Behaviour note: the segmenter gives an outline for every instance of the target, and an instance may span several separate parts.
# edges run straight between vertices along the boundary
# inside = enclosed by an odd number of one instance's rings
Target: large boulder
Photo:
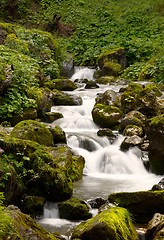
[[[3,151],[1,158],[1,182],[2,182],[0,190],[4,192],[7,204],[10,204],[11,202],[20,206],[21,202],[25,195],[43,197],[47,200],[52,201],[62,201],[67,199],[72,196],[73,187],[72,182],[81,178],[83,170],[84,164],[84,160],[82,157],[74,155],[71,151],[70,148],[65,145],[59,145],[55,147],[41,145],[33,141],[10,137],[11,136],[2,137],[1,135],[0,142],[0,147]]]
[[[77,88],[76,84],[72,81],[68,79],[64,78],[60,78],[62,79],[56,79],[52,80],[53,84],[55,89],[62,91],[72,91],[76,89]]]
[[[127,63],[126,54],[125,54],[126,52],[124,48],[118,48],[116,49],[110,50],[101,54],[99,57],[98,61],[98,65],[100,69],[99,71],[99,75],[102,76],[107,75],[112,76],[116,76],[120,75],[121,71],[126,67]]]
[[[70,220],[84,220],[88,219],[92,217],[92,215],[89,211],[89,208],[86,202],[82,200],[76,198],[72,198],[70,199],[65,201],[58,204],[59,208],[59,214],[61,218],[64,218]]]
[[[53,146],[54,144],[53,140],[53,136],[51,132],[47,129],[45,125],[39,122],[32,120],[26,120],[20,122],[16,125],[15,126],[12,131],[11,134],[12,137],[19,138],[21,139],[34,141],[39,143],[40,144],[48,146]]]
[[[120,109],[114,106],[109,106],[102,104],[95,104],[94,109],[93,107],[92,114],[93,120],[95,123],[101,127],[105,127],[113,129],[117,127],[119,124],[122,118],[122,113]]]
[[[17,239],[22,240],[20,239],[37,240],[57,240],[57,238],[52,234],[47,231],[43,228],[35,221],[29,216],[22,213],[17,207],[10,205],[5,210],[5,212],[6,216],[4,220],[5,222],[8,217],[10,220],[11,221],[7,224],[3,226],[5,226],[1,235],[2,235],[2,238],[0,239]]]
[[[137,235],[132,224],[130,217],[127,210],[122,208],[116,207],[103,211],[87,221],[80,224],[74,229],[72,235],[71,239],[76,239],[95,240],[99,240],[101,239],[106,240],[110,239],[111,240],[120,240],[124,239],[133,240],[138,240]]]
[[[150,166],[152,171],[157,174],[163,175],[164,173],[164,115],[159,115],[159,116],[151,118],[148,123],[146,127],[147,129],[147,136],[149,140],[149,149],[148,153],[150,162]]]
[[[164,212],[163,204],[164,200],[164,191],[162,190],[160,191],[150,191],[130,192],[126,192],[116,193],[109,195],[108,200],[110,203],[114,203],[119,206],[122,207],[126,208],[132,215],[135,222],[143,223],[147,223],[153,216],[156,212],[163,214]]]

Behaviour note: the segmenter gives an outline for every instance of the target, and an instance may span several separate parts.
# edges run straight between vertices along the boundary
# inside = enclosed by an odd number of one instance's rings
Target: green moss
[[[45,125],[36,121],[32,120],[25,120],[27,121],[22,121],[17,124],[14,128],[11,133],[11,136],[14,137],[22,139],[34,141],[39,143],[40,144],[46,145],[53,146],[53,137],[51,133],[46,127]]]
[[[82,237],[88,233],[86,232],[90,232],[90,240],[94,236],[96,240],[104,237],[104,239],[110,238],[111,239],[122,240],[120,239],[128,240],[137,239],[137,235],[132,225],[130,217],[128,211],[125,209],[117,207],[116,207],[109,209],[102,212],[98,214],[97,215],[86,222],[79,225],[74,230],[72,239],[76,238],[77,237],[84,238]],[[100,225],[98,226],[100,226],[99,232],[96,232],[96,226]],[[106,233],[101,229],[101,225],[104,226]],[[94,231],[94,226],[95,228],[95,234]]]

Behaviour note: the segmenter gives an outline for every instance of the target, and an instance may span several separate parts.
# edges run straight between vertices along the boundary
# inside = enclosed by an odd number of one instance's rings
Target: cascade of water
[[[92,111],[97,93],[103,93],[106,89],[111,89],[118,93],[120,86],[116,85],[109,86],[100,85],[100,88],[96,89],[87,90],[83,88],[78,89],[70,93],[82,96],[83,104],[80,106],[63,106],[53,107],[51,111],[59,111],[63,114],[64,118],[56,121],[52,124],[57,124],[61,126],[66,133],[67,137],[67,143],[75,153],[83,156],[86,162],[85,165],[84,174],[91,177],[90,181],[95,181],[94,184],[98,182],[97,178],[105,179],[109,182],[114,180],[118,187],[114,186],[110,191],[125,191],[146,190],[151,188],[155,182],[156,184],[161,177],[148,173],[142,162],[140,151],[135,148],[131,149],[125,153],[120,150],[120,145],[124,137],[118,134],[118,137],[112,145],[106,137],[97,137],[98,126],[93,123],[91,112]],[[92,80],[93,78],[94,69],[84,68],[77,68],[71,80],[87,78]],[[76,184],[86,192],[83,187],[86,183],[86,177],[80,182],[83,186]],[[127,180],[132,183],[130,187],[127,183]],[[120,190],[118,186],[122,182]],[[90,191],[90,195],[94,195],[92,191]],[[110,193],[108,189],[106,194]],[[76,194],[76,186],[75,188],[75,196]],[[83,197],[82,191],[81,193]]]

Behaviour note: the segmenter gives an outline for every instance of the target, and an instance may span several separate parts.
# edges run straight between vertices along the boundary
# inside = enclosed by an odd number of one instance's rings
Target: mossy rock
[[[22,121],[17,124],[13,129],[11,133],[11,136],[17,138],[34,141],[39,143],[40,144],[48,146],[53,146],[54,144],[53,140],[53,136],[51,132],[47,129],[45,125],[39,122],[31,120],[25,120],[27,121]]]
[[[150,191],[130,192],[114,193],[110,195],[109,194],[108,200],[110,203],[114,203],[118,205],[120,207],[126,208],[131,214],[133,218],[133,220],[139,223],[146,223],[152,218],[155,213],[159,213],[163,214],[164,212],[163,204],[164,200],[164,190],[160,191]]]
[[[10,164],[14,169],[14,170],[20,179],[23,186],[23,191],[16,197],[11,199],[16,199],[16,204],[19,206],[23,194],[34,196],[43,197],[50,201],[62,201],[67,199],[72,196],[73,188],[71,179],[68,173],[72,167],[72,159],[73,155],[70,150],[67,155],[68,147],[66,150],[63,146],[55,147],[48,147],[29,140],[18,139],[18,138],[5,137],[0,139],[0,147],[4,150],[5,156],[3,153],[6,169],[10,169]],[[7,196],[11,195],[10,188],[7,188],[7,184],[11,181],[5,183],[6,175],[5,173],[4,182],[4,187],[7,191],[5,195]],[[17,186],[17,185],[13,178],[12,186]],[[67,164],[64,167],[63,162],[64,158]],[[14,194],[17,194],[17,191],[15,190]],[[6,171],[9,173],[9,170]],[[57,158],[54,157],[57,156]]]
[[[89,211],[89,207],[88,207],[87,203],[82,200],[72,197],[72,198],[66,201],[62,202],[58,204],[59,208],[59,214],[61,218],[64,218],[70,220],[84,220],[88,219],[92,217],[92,215]]]
[[[113,129],[118,126],[121,120],[123,115],[119,108],[113,106],[109,106],[102,104],[96,104],[93,109],[92,112],[93,121],[101,127],[105,127]]]
[[[62,113],[58,112],[46,112],[44,118],[45,122],[50,123],[51,123],[56,120],[62,118],[63,118],[63,117]]]
[[[90,219],[86,222],[84,222],[75,227],[73,231],[71,239],[73,240],[77,238],[91,240],[101,240],[99,239],[108,240],[106,239],[115,240],[122,240],[120,239],[129,240],[137,240],[138,238],[135,230],[133,226],[131,221],[130,216],[127,210],[122,208],[117,207],[113,207],[98,214],[94,217]]]
[[[27,90],[27,96],[32,99],[35,99],[37,106],[37,118],[42,119],[43,119],[44,121],[46,112],[50,112],[53,104],[53,102],[51,98],[51,91],[49,89],[43,88],[39,88],[33,87]]]
[[[143,128],[141,126],[131,125],[127,125],[124,130],[123,133],[123,135],[127,136],[131,136],[136,135],[140,137],[142,137],[144,133],[143,132]]]
[[[86,89],[94,89],[99,88],[99,86],[94,80],[90,80],[86,83],[85,88]]]
[[[151,169],[154,173],[162,175],[163,173],[164,175],[164,115],[160,115],[149,119],[149,120],[146,126],[147,131],[146,129],[147,136],[149,140],[149,149],[148,153],[150,162]]]
[[[45,202],[45,198],[36,196],[30,196],[26,195],[22,201],[21,208],[21,209],[23,212],[24,213],[30,214],[30,216],[34,217],[38,216],[42,216],[43,214],[43,210]]]
[[[72,162],[72,167],[70,168],[69,175],[71,179],[73,182],[78,180],[82,179],[84,167],[85,165],[85,159],[81,156],[75,155],[74,157],[73,155]]]
[[[125,115],[125,117],[121,120],[119,128],[120,133],[121,132],[123,132],[126,127],[130,125],[134,125],[139,127],[143,127],[144,126],[141,120],[136,117],[132,115],[133,116],[129,115]]]
[[[55,144],[60,143],[66,143],[67,139],[66,141],[66,135],[62,128],[59,126],[57,125],[53,127],[52,126],[48,127],[49,131],[52,133],[53,137],[53,141]]]
[[[115,78],[112,76],[103,76],[101,77],[97,79],[96,78],[96,83],[106,85],[112,83],[110,82],[115,82]]]
[[[6,232],[6,233],[3,239],[18,239],[39,240],[57,240],[57,239],[54,235],[50,233],[39,225],[38,223],[29,216],[25,214],[24,214],[16,207],[12,205],[9,205],[5,210],[5,212],[11,220],[10,225],[10,231]]]
[[[76,96],[68,94],[58,90],[54,90],[53,89],[52,94],[53,105],[57,106],[60,105],[70,105],[68,106],[76,105],[80,105],[82,104],[82,100],[81,97]]]
[[[110,105],[115,101],[117,97],[117,93],[115,91],[111,90],[107,90],[102,94],[98,94],[98,96],[96,98],[96,103],[100,103],[106,105]]]
[[[77,88],[76,84],[72,81],[68,79],[62,78],[64,79],[55,79],[53,80],[54,88],[61,91],[72,91],[76,89]]]

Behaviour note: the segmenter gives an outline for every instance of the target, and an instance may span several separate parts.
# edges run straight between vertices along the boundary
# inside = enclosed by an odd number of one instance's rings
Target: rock
[[[71,239],[77,239],[75,238],[90,240],[99,240],[101,239],[106,240],[110,239],[111,240],[119,239],[118,240],[124,239],[133,240],[138,240],[137,235],[132,224],[130,217],[126,209],[121,208],[117,207],[115,207],[104,211],[98,214],[94,217],[90,219],[86,222],[83,222],[74,228]]]
[[[82,200],[75,198],[72,197],[72,198],[68,200],[58,204],[59,208],[59,214],[61,218],[64,218],[70,220],[84,220],[88,219],[92,217],[92,215],[89,211],[89,207],[88,207],[87,203]]]
[[[153,218],[149,221],[146,233],[146,239],[153,240],[160,240],[164,239],[164,215],[157,213],[155,214],[154,214]]]
[[[9,207],[5,209],[6,216],[7,215],[10,219],[10,230],[8,230],[4,229],[4,233],[5,231],[6,233],[3,239],[19,239],[38,240],[57,240],[57,238],[52,234],[47,231],[43,228],[35,221],[29,216],[24,214],[17,208],[11,207],[13,206]],[[7,228],[7,225],[5,225],[5,228]]]
[[[121,150],[124,151],[128,150],[130,147],[140,146],[141,145],[143,141],[141,137],[140,139],[140,137],[136,135],[131,135],[133,136],[126,136],[120,146]]]
[[[71,78],[72,74],[73,76],[74,70],[74,62],[73,58],[69,56],[67,60],[66,58],[66,60],[62,62],[61,72],[61,76],[63,76],[67,78]]]
[[[50,112],[53,104],[51,93],[52,92],[48,89],[42,88],[38,88],[32,87],[34,88],[30,88],[27,92],[27,96],[32,99],[35,99],[37,106],[37,117],[43,120],[45,119],[45,116],[46,112]],[[34,119],[33,117],[32,119]]]
[[[45,125],[39,122],[32,120],[26,120],[18,123],[13,129],[11,133],[11,136],[17,138],[34,141],[47,146],[53,146],[54,144],[53,140],[53,136],[51,132],[47,129]]]
[[[0,138],[0,147],[6,152],[2,156],[6,169],[6,174],[2,175],[2,179],[1,180],[3,188],[2,190],[5,192],[5,197],[7,203],[11,201],[19,206],[24,194],[31,196],[43,197],[48,201],[62,201],[67,199],[72,196],[73,187],[71,177],[71,173],[73,177],[78,176],[79,170],[73,163],[73,155],[69,148],[65,146],[49,147],[37,143],[32,141],[22,139],[7,137],[5,138]],[[15,175],[10,174],[9,170],[12,166]],[[6,181],[6,175],[7,177],[8,181]],[[73,173],[77,171],[77,174]]]
[[[101,197],[98,197],[94,199],[87,200],[88,204],[92,207],[91,208],[95,209],[93,208],[99,208],[106,203],[107,203],[107,200]]]
[[[119,131],[122,132],[123,132],[126,127],[130,125],[130,126],[133,125],[137,126],[142,128],[143,126],[143,122],[142,124],[141,120],[136,117],[132,117],[127,115],[122,119],[121,120],[119,128]]]
[[[98,136],[101,137],[107,137],[112,144],[116,138],[116,134],[114,134],[112,130],[108,128],[102,128],[104,129],[99,129],[97,133]]]
[[[110,195],[109,194],[108,200],[110,203],[114,203],[120,207],[123,207],[127,209],[132,215],[135,222],[140,223],[147,223],[153,216],[156,212],[163,214],[164,212],[163,202],[164,200],[164,191],[162,190],[160,191],[148,191],[132,192],[128,192],[114,193]]]
[[[92,89],[99,88],[99,86],[95,81],[91,80],[87,82],[85,86],[85,89]]]
[[[76,155],[72,157],[72,164],[71,168],[68,169],[70,169],[69,172],[70,177],[73,182],[78,180],[82,179],[84,167],[85,165],[85,159],[81,156]]]
[[[45,202],[45,198],[41,197],[34,196],[30,196],[26,195],[21,205],[21,211],[22,209],[23,213],[30,214],[30,216],[34,217],[38,216],[42,216],[43,214],[43,210]]]
[[[115,82],[115,78],[112,76],[103,76],[101,77],[97,79],[96,78],[96,83],[101,84],[102,84],[106,85],[112,83],[110,82]]]
[[[100,103],[106,105],[111,105],[116,99],[117,95],[115,91],[111,90],[106,90],[103,94],[99,94],[96,98],[96,103]]]
[[[68,94],[61,91],[55,90],[54,91],[53,89],[52,94],[53,105],[57,106],[64,105],[81,105],[82,103],[82,98],[78,96]]]
[[[154,185],[152,188],[152,190],[164,190],[164,178],[162,178],[159,183]]]
[[[11,126],[14,126],[21,121],[27,120],[31,119],[29,120],[35,120],[37,117],[37,109],[33,108],[28,109],[24,110],[24,111],[21,115],[17,114],[19,115],[12,114],[14,115],[10,118],[8,119],[5,119],[10,122]]]
[[[132,136],[136,135],[140,137],[143,137],[143,128],[141,126],[131,125],[127,125],[124,130],[123,133],[123,135],[128,136]]]
[[[164,115],[159,115],[159,116],[151,118],[148,122],[146,126],[146,129],[147,137],[149,140],[149,149],[148,153],[150,162],[150,166],[152,171],[157,174],[162,175],[164,174]]]
[[[62,128],[61,127],[57,125],[58,126],[51,127],[53,126],[48,126],[49,131],[52,133],[53,137],[53,141],[55,144],[60,143],[66,143],[66,135]]]
[[[100,69],[99,71],[99,75],[101,76],[105,75],[114,76],[119,76],[122,70],[126,67],[127,63],[127,60],[125,54],[125,49],[121,48],[117,48],[117,49],[110,50],[101,54],[99,57],[98,61],[98,65]]]
[[[48,123],[51,123],[56,120],[60,118],[64,118],[63,117],[62,113],[58,112],[46,112],[44,117],[44,121]]]
[[[68,79],[62,78],[64,79],[55,79],[53,80],[54,88],[61,91],[72,91],[76,89],[77,88],[76,84],[72,81]]]
[[[101,127],[105,127],[113,129],[114,128],[118,126],[122,118],[122,113],[119,108],[113,106],[109,106],[102,104],[95,104],[94,109],[93,107],[92,113],[93,121]]]

